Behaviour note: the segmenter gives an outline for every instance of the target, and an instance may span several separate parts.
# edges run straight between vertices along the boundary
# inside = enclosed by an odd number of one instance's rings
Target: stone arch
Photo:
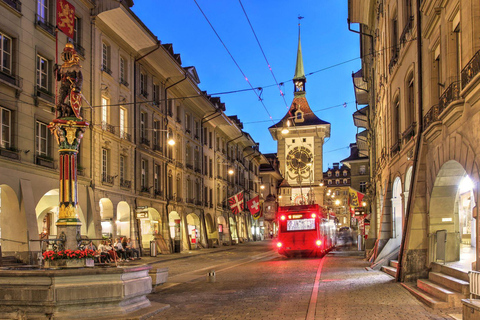
[[[129,204],[125,201],[120,201],[117,205],[116,226],[117,224],[117,234],[129,237],[131,237],[130,230],[130,214],[131,209]]]
[[[2,241],[2,251],[4,255],[12,255],[16,252],[24,251],[22,252],[28,251],[27,236],[27,223],[24,211],[21,210],[17,195],[11,187],[5,184],[0,184],[0,230],[2,239],[6,239],[11,241]]]
[[[38,233],[40,234],[47,230],[49,235],[57,235],[56,221],[58,220],[59,198],[59,189],[52,189],[45,193],[36,204],[35,211],[37,219],[37,223]],[[80,205],[77,203],[77,215],[81,222],[81,234],[85,235],[87,232],[86,220]]]
[[[193,249],[197,247],[197,245],[200,241],[200,237],[201,225],[199,216],[195,213],[189,213],[191,214],[187,214],[186,218],[187,228],[187,235],[190,246]]]
[[[102,235],[105,235],[109,237],[113,236],[113,217],[114,207],[112,201],[108,198],[101,198],[99,201],[100,215],[101,219]]]
[[[182,230],[182,220],[180,214],[176,211],[171,211],[168,216],[169,216],[169,221],[170,235],[172,239],[173,243],[173,253],[177,253],[181,251],[181,245],[183,237]]]
[[[392,238],[397,238],[400,242],[402,234],[403,222],[404,214],[403,216],[404,209],[403,211],[402,196],[402,183],[401,179],[398,175],[394,180],[392,187],[392,195],[391,199],[392,203]]]

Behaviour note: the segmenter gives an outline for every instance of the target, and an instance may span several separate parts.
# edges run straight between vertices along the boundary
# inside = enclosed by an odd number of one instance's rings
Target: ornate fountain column
[[[66,236],[65,249],[76,250],[78,246],[77,242],[80,236],[81,221],[78,217],[77,210],[78,197],[77,186],[77,155],[83,134],[89,125],[86,121],[59,119],[55,119],[49,124],[49,128],[56,138],[59,148],[59,191],[59,218],[56,223],[59,237],[62,233]]]
[[[89,125],[81,116],[81,106],[83,96],[81,92],[83,81],[83,76],[79,62],[79,58],[71,43],[67,43],[61,55],[61,57],[64,63],[60,66],[56,65],[54,70],[56,79],[60,84],[57,96],[56,111],[56,118],[48,126],[51,132],[55,137],[59,147],[59,166],[60,170],[59,183],[59,218],[56,223],[58,232],[58,238],[63,239],[64,249],[77,250],[80,237],[80,232],[81,222],[78,216],[77,211],[78,194],[77,189],[77,155],[84,132]]]

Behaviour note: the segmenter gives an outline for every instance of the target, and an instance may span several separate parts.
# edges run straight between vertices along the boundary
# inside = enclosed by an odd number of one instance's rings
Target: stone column
[[[78,247],[78,241],[80,238],[80,231],[81,223],[77,213],[77,204],[78,200],[77,191],[77,155],[83,134],[89,125],[87,122],[76,119],[72,120],[63,118],[65,119],[54,119],[48,126],[51,132],[55,137],[59,147],[59,166],[60,170],[59,181],[59,218],[56,223],[58,230],[58,237],[65,238],[64,249],[76,250]]]

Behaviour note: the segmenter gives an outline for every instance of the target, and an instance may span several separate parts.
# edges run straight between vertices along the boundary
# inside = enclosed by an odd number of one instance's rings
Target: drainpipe
[[[412,176],[410,184],[409,197],[408,197],[405,220],[404,227],[402,231],[402,239],[399,254],[396,278],[396,282],[401,281],[403,275],[402,270],[405,250],[408,225],[410,218],[410,212],[412,210],[412,199],[414,196],[416,190],[414,190],[415,186],[414,182],[418,171],[419,161],[419,151],[423,133],[423,90],[422,92],[423,85],[422,70],[423,72],[422,54],[421,14],[420,8],[421,0],[416,0],[417,12],[417,19],[416,23],[417,33],[417,48],[418,70],[418,131],[416,139],[414,159],[413,160]]]
[[[257,151],[258,144],[254,146],[249,146],[245,147],[243,151],[244,151],[248,148],[253,148],[253,151],[245,156],[244,156],[242,160],[242,164],[245,166],[243,163],[245,160],[247,158],[253,154],[255,154]],[[247,181],[247,185],[244,189],[243,194],[244,203],[244,207],[245,209],[246,197],[246,189],[249,188],[250,176],[250,171],[247,167],[248,176]],[[237,224],[237,236],[239,236],[238,231],[238,221]],[[245,226],[247,226],[247,221],[245,216]],[[248,239],[248,228],[247,228],[246,233]]]
[[[349,18],[347,18],[348,28],[349,31],[356,33],[361,35],[370,37],[371,41],[371,52],[373,56],[375,56],[374,45],[374,40],[373,36],[369,34],[362,31],[359,31],[351,29],[351,23]]]
[[[147,53],[135,59],[133,64],[134,70],[133,78],[134,76],[133,93],[134,99],[133,104],[134,108],[133,112],[134,116],[134,124],[137,125],[137,62],[139,61],[160,48],[161,42],[157,39],[157,44],[155,48]],[[137,147],[137,132],[136,128],[133,132],[133,140],[135,145],[134,154],[134,172],[136,175],[137,169],[137,160],[138,156]],[[137,226],[136,230],[138,238],[140,243],[139,247],[141,247],[141,235],[137,222]],[[133,177],[134,187],[134,191],[136,195],[137,189],[137,181],[136,177]],[[137,207],[136,198],[135,198],[135,204]]]
[[[219,116],[221,116],[221,113],[219,113],[219,109],[218,109],[209,114],[203,117],[200,123],[201,147],[201,160],[200,158],[201,164],[202,175],[201,184],[201,194],[203,194],[205,186],[205,175],[206,173],[204,169],[205,168],[204,157],[204,142],[207,138],[204,134],[203,125],[207,122],[214,119]],[[205,214],[205,210],[201,208],[202,214],[201,224],[203,222],[202,230],[203,228],[203,235],[207,241],[206,242],[208,249],[208,234],[206,226]],[[208,199],[208,194],[203,196],[203,198],[207,197]],[[216,205],[214,211],[216,215]],[[214,220],[214,226],[216,225]],[[206,206],[206,202],[204,206]]]
[[[164,190],[166,199],[165,211],[167,219],[166,224],[167,222],[167,227],[170,246],[170,252],[173,253],[174,249],[174,242],[172,241],[170,228],[169,223],[169,214],[168,207],[170,203],[170,200],[167,194],[168,169],[168,165],[165,163],[164,169],[165,167],[164,182]],[[165,115],[168,108],[168,98],[167,100],[168,89],[178,84],[187,79],[187,75],[188,74],[184,73],[184,78],[166,87],[165,86],[164,93],[165,111],[164,116],[165,130],[168,130],[168,119],[166,115]],[[166,148],[168,148],[165,143]],[[173,181],[173,176],[172,178],[172,183]],[[168,131],[166,131],[167,133],[168,135]],[[173,152],[172,150],[172,154],[173,156]]]

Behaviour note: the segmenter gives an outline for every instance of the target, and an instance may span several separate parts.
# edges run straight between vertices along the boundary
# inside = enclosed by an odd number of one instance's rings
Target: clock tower
[[[304,71],[300,35],[300,24],[299,33],[296,66],[293,82],[294,86],[294,98],[288,111],[281,121],[269,128],[271,135],[277,142],[277,154],[280,164],[279,168],[285,180],[280,187],[279,206],[307,204],[323,204],[323,191],[320,184],[323,180],[323,145],[326,138],[330,137],[330,123],[319,119],[312,111],[306,99],[306,79]]]

